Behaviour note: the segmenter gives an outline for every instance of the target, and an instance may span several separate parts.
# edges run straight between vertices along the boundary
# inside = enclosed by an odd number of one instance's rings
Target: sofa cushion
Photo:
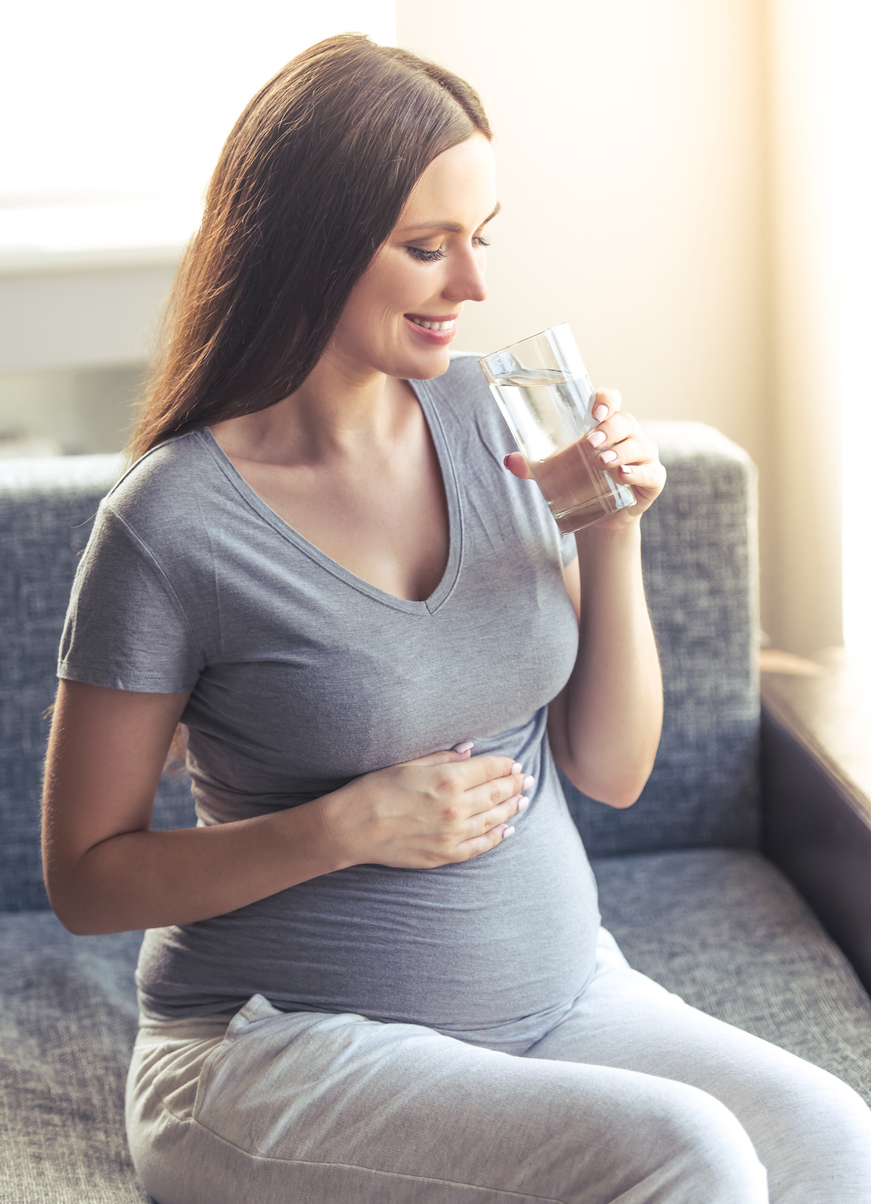
[[[136,1027],[136,1005],[132,978],[142,934],[134,933],[95,937],[71,937],[49,911],[0,915],[0,959],[6,989],[0,1019],[0,1120],[4,1151],[0,1163],[0,1200],[60,1204],[85,1200],[90,1204],[132,1204],[150,1199],[136,1182],[124,1135],[123,1097],[125,1076]]]
[[[871,1101],[871,1003],[850,968],[789,885],[769,863],[753,853],[719,850],[680,852],[597,861],[603,917],[634,966],[704,1010],[788,1048],[843,1077]],[[78,938],[70,936],[49,912],[0,916],[0,960],[9,989],[0,1018],[0,1130],[4,1135],[4,1156],[0,1161],[0,1199],[58,1204],[87,1199],[88,1204],[130,1204],[148,1199],[135,1182],[123,1130],[123,1083],[135,1031],[133,971],[141,934]]]
[[[771,863],[752,851],[700,850],[595,860],[603,922],[617,940],[630,964],[700,1009],[789,1050],[843,1078],[871,1104],[871,1001],[850,965],[793,887]]]

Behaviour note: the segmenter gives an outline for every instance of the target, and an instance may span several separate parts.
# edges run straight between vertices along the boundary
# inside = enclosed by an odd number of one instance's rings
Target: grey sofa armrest
[[[854,966],[866,989],[871,990],[871,738],[871,706],[861,674],[842,657],[830,657],[820,676],[798,677],[763,673],[761,753],[763,848],[770,859],[792,880]]]

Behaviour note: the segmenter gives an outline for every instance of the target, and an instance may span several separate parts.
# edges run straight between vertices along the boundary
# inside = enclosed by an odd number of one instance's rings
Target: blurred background
[[[449,0],[434,6],[403,0],[322,0],[317,7],[291,0],[249,0],[243,10],[225,0],[153,0],[146,8],[104,0],[33,0],[0,13],[0,97],[6,117],[0,166],[0,456],[73,454],[119,450],[150,354],[155,326],[183,246],[197,224],[200,200],[221,144],[246,100],[292,54],[331,33],[355,29],[414,50],[457,70],[480,91],[494,127],[503,213],[492,227],[488,302],[467,305],[455,348],[486,352],[560,321],[571,323],[594,382],[620,387],[626,407],[641,419],[672,418],[711,423],[748,450],[759,467],[763,628],[774,646],[802,655],[842,644],[871,656],[871,556],[865,484],[871,432],[871,108],[871,2],[865,0]]]

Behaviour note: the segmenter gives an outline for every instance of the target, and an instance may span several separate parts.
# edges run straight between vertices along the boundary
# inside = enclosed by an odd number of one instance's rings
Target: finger
[[[534,785],[534,777],[520,773],[484,784],[466,792],[466,800],[469,818],[486,827],[490,827],[496,821],[490,817],[494,815],[501,819],[505,817],[499,808],[508,807],[507,814],[514,814],[515,809],[512,804],[512,800],[521,796],[521,792],[530,791]]]
[[[644,441],[634,436],[623,440],[611,447],[598,453],[597,460],[601,467],[611,469],[623,464],[641,466],[652,462]]]
[[[657,494],[661,491],[665,484],[666,478],[666,470],[659,462],[649,462],[640,465],[626,464],[621,464],[611,471],[633,485],[636,488],[643,491],[652,490]]]
[[[506,783],[512,775],[522,777],[522,766],[508,757],[492,754],[487,754],[465,760],[453,767],[451,772],[456,774],[463,789],[469,791],[498,782]]]
[[[479,816],[474,817],[479,826],[475,832],[476,835],[482,835],[496,827],[510,822],[518,815],[523,813],[529,807],[529,799],[523,795],[516,794],[498,806]]]
[[[507,835],[513,834],[515,827],[511,820],[522,813],[529,807],[529,799],[521,795],[514,795],[504,803],[488,812],[474,818],[477,822],[475,832],[465,840],[458,842],[457,849],[462,852],[474,847],[480,848],[480,842],[489,842],[491,837],[497,837],[492,843],[487,843],[485,847],[492,847],[493,843],[497,843]]]
[[[465,751],[460,752],[460,747],[459,746],[446,750],[440,750],[434,753],[406,762],[407,765],[426,766],[433,766],[466,760],[468,759],[468,753]]]
[[[424,765],[436,765],[454,761],[459,758],[468,759],[475,742],[468,740],[458,743],[448,750],[440,750],[434,753],[407,763],[409,764]]]
[[[592,409],[592,415],[598,424],[604,421],[610,416],[621,409],[622,399],[619,390],[607,387],[597,389]]]
[[[470,816],[466,822],[466,831],[465,838],[470,839],[487,833],[495,827],[509,822],[517,815],[526,810],[529,804],[528,797],[514,792],[510,797],[497,805],[477,814]]]
[[[529,469],[524,458],[520,452],[510,453],[504,457],[503,462],[504,466],[514,475],[520,479],[533,479],[533,474]]]
[[[586,441],[592,448],[603,448],[617,443],[631,436],[640,436],[640,429],[636,420],[632,415],[622,412],[618,412],[591,430],[586,437]]]
[[[461,842],[455,847],[453,861],[460,862],[472,859],[493,848],[514,833],[514,827],[506,824],[501,824],[486,833]]]

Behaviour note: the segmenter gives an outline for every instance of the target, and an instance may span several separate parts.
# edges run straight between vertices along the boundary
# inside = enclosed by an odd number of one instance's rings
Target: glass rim
[[[574,344],[574,337],[567,321],[553,325],[535,334],[513,342],[478,359],[479,364],[483,366],[485,362],[493,357],[501,355],[548,336],[555,332],[563,329],[567,330]]]

